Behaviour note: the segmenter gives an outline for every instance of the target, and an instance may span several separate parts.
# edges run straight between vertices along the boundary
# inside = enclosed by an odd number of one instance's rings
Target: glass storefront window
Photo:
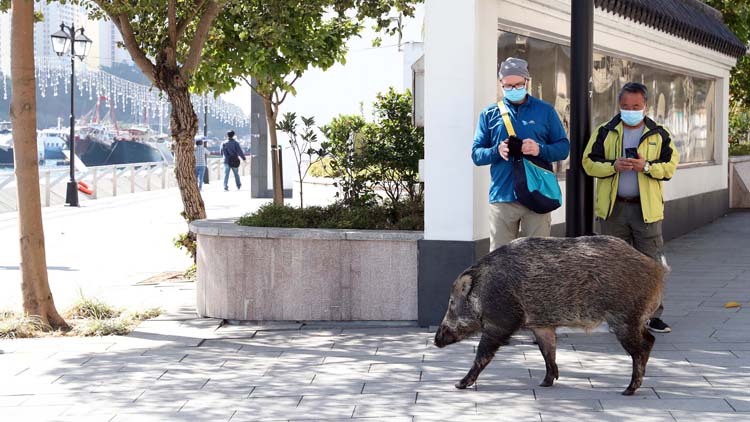
[[[645,84],[649,89],[646,115],[667,128],[672,134],[674,143],[680,154],[680,164],[712,161],[714,157],[715,133],[715,80],[682,74],[629,60],[594,52],[593,61],[592,129],[609,120],[619,112],[617,96],[623,84],[632,80]],[[498,38],[498,66],[506,57],[519,57],[529,62],[529,70],[532,77],[530,93],[554,106],[566,130],[569,131],[569,112],[570,48],[551,42],[500,30]],[[561,173],[569,166],[567,162],[555,163],[556,172]],[[498,95],[502,92],[498,82]]]

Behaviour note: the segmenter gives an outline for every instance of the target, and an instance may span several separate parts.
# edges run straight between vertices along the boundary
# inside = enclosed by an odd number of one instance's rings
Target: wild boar
[[[454,282],[446,314],[436,333],[434,343],[441,348],[464,339],[480,331],[481,335],[473,365],[466,376],[454,385],[460,389],[473,385],[481,371],[487,366],[500,346],[505,345],[513,334],[521,328],[527,328],[533,332],[545,361],[546,375],[540,386],[550,387],[559,376],[556,360],[556,327],[581,327],[589,331],[605,321],[633,361],[632,379],[623,395],[631,395],[641,386],[647,362],[655,340],[645,327],[645,322],[657,308],[661,300],[667,268],[642,254],[620,239],[608,236],[589,236],[577,238],[521,238],[495,250],[461,273]]]

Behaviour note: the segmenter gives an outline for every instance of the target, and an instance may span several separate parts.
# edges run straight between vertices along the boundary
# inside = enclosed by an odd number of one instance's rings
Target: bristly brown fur
[[[457,384],[457,388],[464,388],[474,383],[481,370],[488,364],[498,347],[506,342],[521,327],[529,328],[535,333],[547,366],[547,374],[542,385],[549,387],[558,376],[555,361],[555,327],[579,327],[589,330],[606,321],[634,362],[631,383],[623,394],[631,395],[640,385],[654,339],[645,329],[645,323],[661,302],[666,268],[634,249],[624,241],[610,236],[589,236],[578,238],[521,238],[496,250],[462,273],[455,282],[446,315],[435,337],[435,344],[441,347],[461,340],[479,331],[482,335],[474,365],[465,378]]]

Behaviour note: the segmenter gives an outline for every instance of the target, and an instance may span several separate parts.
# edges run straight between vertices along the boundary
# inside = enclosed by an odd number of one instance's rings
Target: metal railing
[[[90,167],[76,172],[76,180],[85,184],[92,193],[79,192],[79,199],[81,203],[92,200],[148,191],[167,189],[177,186],[173,163],[159,162]],[[40,191],[42,207],[47,207],[65,204],[66,185],[69,180],[69,171],[66,167],[54,168],[44,168],[40,169]],[[0,173],[0,212],[17,211],[17,193],[15,176],[14,172]],[[223,181],[224,172],[223,159],[211,157],[208,162],[209,178],[211,182]],[[241,162],[240,171],[241,177],[250,174],[250,160]]]

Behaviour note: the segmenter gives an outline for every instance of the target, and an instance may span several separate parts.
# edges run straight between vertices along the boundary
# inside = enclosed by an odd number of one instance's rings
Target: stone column
[[[496,101],[497,43],[497,5],[495,0],[464,0],[457,2],[438,0],[427,0],[425,23],[425,239],[420,243],[419,284],[419,324],[425,326],[439,323],[445,311],[452,282],[460,272],[488,251],[488,208],[489,166],[475,167],[471,159],[471,146],[478,116],[482,109]]]

